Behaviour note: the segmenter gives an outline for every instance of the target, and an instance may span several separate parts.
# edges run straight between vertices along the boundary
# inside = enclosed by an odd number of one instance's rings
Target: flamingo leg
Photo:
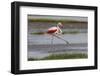
[[[64,39],[63,38],[58,36],[59,35],[52,34],[53,36],[59,39],[61,39],[61,40],[66,42],[66,44],[69,44],[69,42]]]
[[[51,35],[51,51],[53,51],[53,43],[54,37],[55,36]]]

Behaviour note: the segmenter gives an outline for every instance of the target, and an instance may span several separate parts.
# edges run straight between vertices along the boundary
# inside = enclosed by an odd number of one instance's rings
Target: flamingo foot
[[[67,46],[70,44],[67,40],[66,43]]]

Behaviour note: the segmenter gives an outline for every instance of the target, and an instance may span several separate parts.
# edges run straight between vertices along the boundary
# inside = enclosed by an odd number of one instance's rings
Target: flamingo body
[[[69,44],[69,42],[62,38],[56,35],[62,34],[62,30],[59,28],[63,26],[62,23],[59,22],[57,25],[57,26],[52,27],[48,29],[46,33],[50,35],[51,35],[51,45],[53,45],[53,38],[55,37],[62,40],[66,42],[66,44]],[[53,47],[51,47],[51,50],[53,50]]]
[[[47,33],[50,34],[56,33],[58,30],[58,28],[56,27],[52,27],[48,29]]]

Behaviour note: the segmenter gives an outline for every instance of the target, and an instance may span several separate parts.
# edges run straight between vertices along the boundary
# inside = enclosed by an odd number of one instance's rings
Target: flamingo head
[[[56,25],[58,26],[62,28],[63,28],[63,24],[60,22]]]

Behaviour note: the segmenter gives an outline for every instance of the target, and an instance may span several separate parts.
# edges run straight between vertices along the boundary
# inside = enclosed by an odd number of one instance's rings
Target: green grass
[[[65,53],[67,54],[52,54],[46,57],[40,59],[38,58],[31,58],[27,59],[30,61],[39,60],[51,60],[64,59],[75,59],[88,58],[87,54],[81,54],[83,53],[75,54],[69,54]]]
[[[63,31],[62,34],[77,34],[81,32],[78,31]],[[43,32],[32,32],[31,34],[37,35],[41,35],[45,33]]]
[[[78,31],[63,31],[62,34],[77,34],[81,32]]]
[[[63,19],[59,20],[49,19],[28,19],[29,22],[52,22],[59,23],[57,22],[69,23],[85,23],[87,22],[81,21],[69,20],[61,20]]]
[[[32,32],[31,34],[37,35],[41,35],[45,33],[43,32]]]

